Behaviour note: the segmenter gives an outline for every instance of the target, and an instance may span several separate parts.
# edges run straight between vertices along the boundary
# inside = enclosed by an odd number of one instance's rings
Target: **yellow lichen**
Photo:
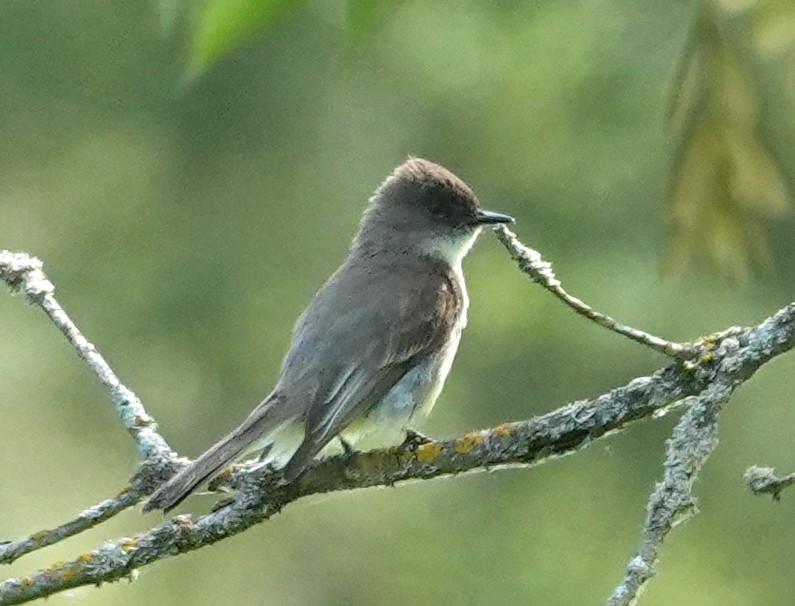
[[[438,443],[430,443],[428,444],[424,444],[418,447],[416,452],[417,460],[421,463],[431,463],[437,458],[442,451],[442,446]]]
[[[120,543],[120,547],[122,551],[126,552],[134,548],[138,545],[138,539],[126,539]]]
[[[493,433],[501,437],[508,437],[512,434],[512,430],[511,426],[507,423],[502,424],[494,427],[492,430]]]
[[[34,580],[30,577],[26,576],[20,580],[19,584],[22,589],[28,588],[34,584]]]
[[[51,531],[46,529],[37,532],[29,536],[30,540],[37,543],[43,540],[48,537]]]
[[[715,360],[716,356],[714,352],[715,351],[709,351],[705,353],[700,357],[700,361],[702,364],[709,363]]]
[[[218,479],[225,479],[230,477],[232,473],[238,466],[236,465],[231,465],[222,470],[216,477]]]
[[[398,463],[402,465],[407,464],[414,458],[414,454],[411,450],[407,449],[396,449],[397,459]]]
[[[455,452],[462,454],[468,453],[483,442],[483,437],[479,432],[475,432],[465,435],[456,441],[454,447]]]
[[[80,571],[81,573],[81,568],[73,563],[64,570],[62,574],[62,578],[64,581],[68,580],[77,576]]]
[[[354,464],[351,469],[354,473],[360,472],[367,473],[380,472],[383,468],[386,460],[379,456],[374,456],[366,455],[364,456],[357,456],[353,462]]]

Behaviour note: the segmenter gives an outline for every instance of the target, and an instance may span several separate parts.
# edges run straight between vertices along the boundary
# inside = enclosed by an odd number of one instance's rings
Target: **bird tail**
[[[276,394],[271,394],[255,409],[239,427],[217,442],[186,467],[157,489],[142,508],[144,512],[160,509],[167,511],[175,507],[201,484],[237,458],[254,442],[267,434],[284,421],[285,411],[283,406],[274,406],[278,401]]]

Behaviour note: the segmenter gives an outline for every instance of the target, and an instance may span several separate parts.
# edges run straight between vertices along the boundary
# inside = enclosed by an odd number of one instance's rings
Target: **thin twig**
[[[81,533],[111,518],[137,503],[150,494],[160,484],[188,462],[185,458],[165,461],[149,461],[142,464],[128,485],[114,497],[103,501],[79,513],[75,518],[53,528],[39,531],[19,540],[0,543],[0,564],[10,564],[23,556]]]
[[[117,495],[85,510],[72,519],[54,528],[37,532],[21,540],[0,543],[0,564],[8,564],[22,556],[84,531],[109,519],[137,502],[183,463],[157,431],[156,423],[146,412],[138,397],[122,383],[93,344],[85,338],[54,297],[54,286],[44,273],[42,261],[23,253],[0,251],[0,281],[5,282],[13,292],[22,292],[27,302],[42,309],[110,393],[111,400],[123,424],[135,441],[143,459],[138,471],[130,481],[130,485]]]
[[[753,466],[746,470],[744,477],[747,486],[755,495],[769,494],[776,500],[780,500],[781,492],[788,487],[795,484],[795,473],[791,473],[784,476],[777,476],[773,468]]]
[[[110,392],[111,400],[127,430],[136,442],[143,458],[162,457],[171,451],[166,442],[158,433],[156,423],[146,412],[141,402],[133,392],[124,386],[93,344],[85,338],[56,300],[54,296],[54,287],[43,271],[43,265],[41,261],[24,253],[14,253],[7,251],[0,251],[0,280],[4,281],[13,291],[22,291],[28,303],[41,307],[77,352],[80,358],[85,361],[100,381]]]
[[[139,491],[135,490],[131,487],[126,487],[117,496],[103,501],[81,512],[75,519],[60,525],[53,529],[48,529],[37,532],[21,540],[0,544],[0,564],[9,564],[29,553],[53,544],[84,531],[110,518],[138,502],[142,497]]]
[[[514,233],[501,224],[493,229],[496,236],[519,265],[520,270],[529,276],[531,280],[539,284],[579,314],[591,320],[600,326],[629,338],[665,355],[679,359],[688,359],[696,355],[696,348],[689,344],[671,342],[623,324],[612,318],[595,310],[579,299],[568,294],[562,287],[560,282],[556,277],[550,263],[544,260],[539,253],[520,242]]]

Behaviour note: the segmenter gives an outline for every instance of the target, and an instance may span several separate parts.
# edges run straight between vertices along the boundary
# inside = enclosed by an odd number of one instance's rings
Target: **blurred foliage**
[[[221,59],[238,46],[247,40],[255,33],[271,25],[291,7],[300,3],[296,0],[207,0],[200,3],[193,36],[190,60],[190,69],[194,72],[200,72]],[[167,3],[164,10],[172,10]]]
[[[215,63],[222,60],[235,49],[273,25],[289,9],[301,3],[301,0],[206,0],[200,2],[193,18],[194,25],[192,33],[189,66],[189,77],[196,77]],[[345,0],[344,4],[348,34],[355,38],[372,31],[390,13],[400,6],[400,1],[368,0]],[[171,30],[179,10],[179,0],[158,0],[164,30]]]
[[[676,151],[669,189],[670,207],[670,240],[663,268],[670,273],[683,273],[694,257],[708,258],[734,282],[747,280],[751,262],[767,263],[771,260],[764,219],[780,217],[790,209],[791,193],[780,165],[759,128],[762,105],[749,52],[776,57],[784,68],[795,68],[795,3],[790,0],[703,0],[697,3],[690,36],[684,44],[669,114]],[[207,0],[199,4],[191,39],[190,76],[194,77],[267,28],[298,0]],[[385,14],[394,11],[400,3],[377,0],[348,0],[344,3],[349,36],[360,36],[379,25]],[[173,21],[175,0],[161,0],[161,10],[165,21]],[[730,34],[731,29],[751,29],[746,41]]]
[[[734,9],[742,14],[749,13],[750,27],[754,46],[762,55],[774,60],[785,62],[782,76],[791,80],[794,75],[792,62],[795,57],[795,3],[790,0],[748,0],[747,4],[739,3],[738,7],[729,2],[724,2],[724,10],[730,11]]]
[[[185,85],[199,25],[213,3],[98,3],[43,0],[0,5],[0,246],[41,256],[65,308],[157,419],[165,436],[179,452],[193,456],[240,420],[270,387],[288,342],[290,326],[317,287],[343,257],[367,197],[392,167],[413,153],[446,164],[473,186],[486,206],[516,215],[519,236],[551,260],[568,290],[623,321],[672,339],[686,339],[734,324],[754,322],[794,299],[795,257],[789,215],[766,224],[768,248],[779,263],[734,290],[696,263],[678,282],[660,278],[655,269],[663,246],[670,149],[662,118],[673,71],[693,29],[689,3],[586,0],[574,3],[483,2],[435,3],[407,0],[372,11],[341,2],[299,1],[246,29],[240,38],[217,41],[202,70]],[[539,467],[311,499],[232,541],[144,569],[137,582],[77,590],[48,600],[53,604],[268,604],[600,604],[610,592],[634,549],[673,418],[638,425],[575,456]],[[520,275],[495,240],[486,233],[464,263],[471,299],[470,322],[446,387],[424,431],[438,437],[537,414],[653,371],[666,361],[577,317]],[[42,315],[16,299],[0,294],[0,541],[52,526],[119,489],[134,468],[136,452],[98,386]],[[776,506],[746,493],[741,477],[746,465],[763,464],[791,471],[795,410],[790,404],[793,362],[787,355],[763,370],[738,393],[722,418],[720,445],[696,487],[701,514],[673,533],[642,605],[757,606],[792,602],[795,504],[787,493]],[[721,114],[746,123],[723,127],[745,145],[734,158],[794,174],[791,2],[735,2],[720,4],[719,35],[708,45],[711,62],[741,61],[719,71],[712,90],[733,90],[745,101]],[[19,575],[152,525],[158,518],[131,511],[106,525],[6,567],[5,575]],[[730,201],[758,225],[764,216],[734,180]],[[771,184],[750,176],[740,181],[768,205]],[[183,508],[204,512],[213,498],[196,497]],[[765,145],[749,145],[750,118]]]
[[[354,38],[378,31],[378,27],[382,25],[387,17],[399,8],[402,0],[346,0],[346,21],[348,34]]]
[[[782,170],[760,128],[763,100],[759,93],[751,57],[756,45],[767,49],[780,46],[784,36],[771,25],[769,14],[745,44],[731,30],[748,24],[748,17],[734,15],[738,10],[733,1],[704,0],[699,6],[682,58],[671,109],[671,122],[677,146],[670,189],[672,234],[665,266],[668,270],[683,271],[693,255],[707,255],[730,277],[737,281],[747,280],[750,261],[767,262],[770,256],[764,219],[781,216],[790,210],[791,193]],[[771,10],[770,5],[785,3],[750,0],[747,11]],[[790,45],[795,41],[794,28],[789,30]]]

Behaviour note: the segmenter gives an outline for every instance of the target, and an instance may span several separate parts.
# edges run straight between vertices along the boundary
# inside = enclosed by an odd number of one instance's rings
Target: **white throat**
[[[473,232],[457,237],[447,239],[437,238],[427,245],[423,247],[422,252],[434,258],[446,262],[455,271],[461,273],[461,263],[463,259],[472,247],[482,228],[478,227]]]

